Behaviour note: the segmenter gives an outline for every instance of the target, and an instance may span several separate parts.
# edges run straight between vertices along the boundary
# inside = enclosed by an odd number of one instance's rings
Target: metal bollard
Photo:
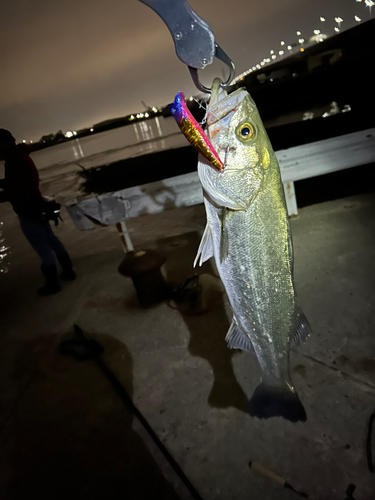
[[[152,250],[144,250],[140,251],[127,253],[119,266],[118,271],[123,275],[131,278],[137,293],[138,300],[141,306],[150,306],[161,302],[169,297],[171,292],[161,272],[161,266],[166,262],[166,257],[159,252]]]

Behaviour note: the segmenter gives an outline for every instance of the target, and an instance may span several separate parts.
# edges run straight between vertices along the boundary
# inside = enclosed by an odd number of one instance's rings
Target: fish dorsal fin
[[[297,346],[301,343],[307,340],[312,331],[310,324],[302,310],[300,306],[296,305],[295,311],[294,326],[292,338],[292,343]]]
[[[194,261],[193,267],[196,267],[199,259],[199,266],[200,266],[214,255],[212,238],[211,229],[207,223],[200,243],[196,257]]]
[[[247,351],[254,351],[251,341],[247,334],[239,327],[234,317],[225,339],[229,348],[234,349],[241,349]]]

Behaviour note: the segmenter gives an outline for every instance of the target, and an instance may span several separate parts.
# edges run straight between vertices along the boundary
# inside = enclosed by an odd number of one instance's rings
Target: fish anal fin
[[[213,250],[213,245],[211,232],[210,227],[207,223],[200,243],[196,257],[194,261],[193,267],[196,267],[199,259],[199,266],[200,266],[214,255]]]
[[[253,347],[250,339],[246,333],[241,330],[234,319],[233,320],[227,334],[225,339],[229,348],[234,349],[241,349],[247,351],[253,351]]]
[[[302,310],[300,306],[297,305],[295,311],[294,326],[292,338],[292,343],[297,346],[306,341],[312,332],[310,324]]]

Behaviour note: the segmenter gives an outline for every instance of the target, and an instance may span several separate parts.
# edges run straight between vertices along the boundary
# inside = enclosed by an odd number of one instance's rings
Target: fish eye
[[[252,140],[255,136],[255,131],[253,126],[249,123],[245,123],[239,126],[238,132],[242,139],[248,141]]]

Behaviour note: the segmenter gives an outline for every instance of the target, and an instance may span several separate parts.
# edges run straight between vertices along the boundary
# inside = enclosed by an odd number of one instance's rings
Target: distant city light
[[[32,144],[33,142],[33,140],[28,141]]]
[[[73,131],[73,135],[76,136],[77,134],[77,132],[75,131]]]
[[[72,131],[68,131],[65,133],[65,137],[68,138],[74,137],[72,136],[74,135]]]
[[[23,143],[27,143],[26,142],[25,138],[24,140],[22,140]]]
[[[335,20],[338,24],[338,27],[339,29],[336,29],[335,27],[335,31],[338,32],[339,30],[341,26],[341,22],[343,22],[343,19],[340,17],[336,17]]]
[[[149,113],[146,112],[144,116],[147,118],[148,116],[149,118]]]
[[[90,132],[93,132],[94,130],[94,128],[90,128]]]
[[[158,110],[154,105],[152,108],[152,110],[155,114]]]
[[[365,2],[366,6],[371,8],[371,7],[375,5],[375,3],[371,0],[365,0]]]
[[[192,97],[191,95],[189,98],[189,101],[193,101],[194,99],[193,95]]]
[[[286,54],[286,50],[291,52],[297,44],[287,45],[285,41],[281,39],[280,44],[283,48],[283,50],[270,50],[269,52],[270,56],[265,58],[260,62],[237,77],[233,82],[244,79],[243,77],[252,72],[261,69],[265,65],[276,60],[278,56],[282,56]],[[308,36],[306,39],[302,38],[302,32],[299,30],[295,32],[299,38],[298,37],[298,42],[300,45],[299,51],[304,52],[305,50],[304,45],[309,46],[313,42],[323,42],[330,35],[325,34],[324,35],[320,29],[313,29],[313,36]],[[334,32],[339,33],[341,30],[341,24],[344,19],[338,16],[333,18],[337,24],[334,28]],[[371,7],[375,6],[375,0],[355,0],[360,2],[364,1],[371,11]],[[360,22],[361,18],[355,14],[354,18],[356,22]],[[327,19],[320,15],[319,20],[324,23]]]
[[[135,119],[135,117],[136,116],[132,115],[129,117],[129,121],[131,121]]]

